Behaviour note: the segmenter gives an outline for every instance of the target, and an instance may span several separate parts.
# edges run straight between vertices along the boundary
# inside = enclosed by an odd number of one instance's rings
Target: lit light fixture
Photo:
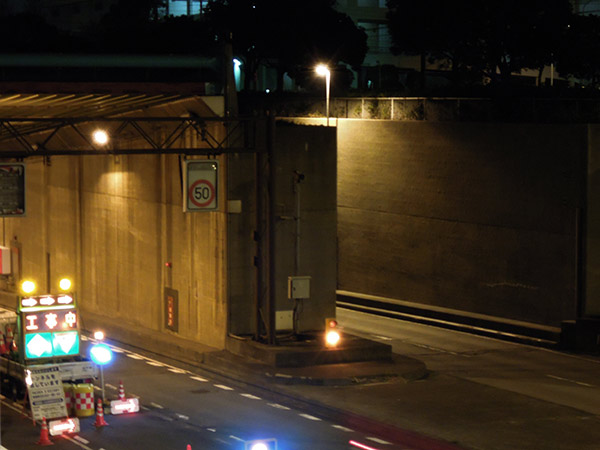
[[[337,329],[338,323],[335,318],[327,318],[325,321],[325,343],[327,347],[336,347],[338,344],[341,338],[339,331]]]
[[[99,341],[103,340],[105,337],[105,335],[103,331],[95,331],[94,334],[94,339],[98,340]]]
[[[69,291],[71,289],[72,285],[72,283],[70,279],[68,278],[62,278],[59,282],[59,286],[62,291],[65,292]]]
[[[94,142],[98,145],[102,146],[107,144],[109,140],[109,138],[108,134],[105,130],[99,129],[97,129],[93,132],[92,137]]]
[[[329,126],[329,115],[330,93],[330,79],[331,73],[327,65],[323,64],[318,64],[315,69],[316,74],[320,76],[324,76],[326,83],[326,110],[327,126]]]
[[[26,294],[30,294],[34,292],[36,288],[36,283],[30,280],[26,280],[21,283],[21,288],[22,292]]]

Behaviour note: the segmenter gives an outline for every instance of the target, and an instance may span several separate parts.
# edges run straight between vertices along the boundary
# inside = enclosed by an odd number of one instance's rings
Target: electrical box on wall
[[[306,299],[310,298],[310,286],[311,276],[289,276],[288,279],[288,299]]]
[[[0,246],[0,274],[7,275],[11,274],[11,251],[9,247]]]
[[[293,330],[293,310],[288,311],[276,311],[276,317],[275,315],[276,323],[276,331]]]

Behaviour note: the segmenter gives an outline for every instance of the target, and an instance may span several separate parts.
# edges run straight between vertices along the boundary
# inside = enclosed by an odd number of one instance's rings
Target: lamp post
[[[104,340],[104,333],[100,331],[95,331],[94,336],[95,342],[90,349],[90,357],[94,363],[100,366],[101,383],[102,401],[103,405],[105,402],[105,390],[103,370],[104,365],[108,364],[112,359],[112,351],[109,346],[101,342]]]
[[[324,64],[320,64],[315,68],[317,75],[321,76],[325,76],[326,86],[326,110],[327,126],[329,126],[329,116],[330,94],[330,71],[328,67]]]

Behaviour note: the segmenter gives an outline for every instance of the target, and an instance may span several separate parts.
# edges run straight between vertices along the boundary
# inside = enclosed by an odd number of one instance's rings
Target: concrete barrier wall
[[[52,157],[50,166],[40,158],[30,158],[27,163],[27,218],[5,219],[5,243],[14,236],[21,245],[23,275],[37,280],[41,291],[53,290],[59,277],[66,274],[74,277],[76,290],[84,321],[86,311],[100,315],[125,327],[129,325],[166,332],[163,292],[165,286],[179,291],[179,335],[218,348],[224,347],[227,311],[225,194],[221,198],[220,211],[207,213],[182,213],[181,178],[178,156],[120,156]],[[222,176],[220,186],[223,193],[227,177]],[[226,174],[226,163],[222,160],[221,173]]]
[[[275,239],[276,255],[274,263],[275,269],[275,310],[290,313],[294,307],[294,301],[288,298],[288,277],[295,274],[296,228],[296,200],[294,171],[304,174],[304,180],[299,184],[300,204],[300,235],[298,276],[311,276],[310,297],[299,304],[298,331],[323,330],[324,318],[335,316],[336,257],[336,129],[322,126],[302,126],[276,121],[273,135],[275,186]],[[230,332],[237,335],[248,335],[255,333],[255,299],[257,295],[256,270],[253,264],[257,249],[252,233],[256,228],[256,161],[254,156],[235,155],[230,158],[229,196],[233,200],[240,200],[242,204],[242,213],[229,215],[229,247]],[[264,182],[268,183],[267,142],[269,135],[265,124],[265,128],[260,128],[257,144],[265,153],[262,169]],[[263,318],[266,313],[266,305],[268,293],[268,255],[264,255],[264,287],[260,301]],[[260,230],[264,239],[268,239],[267,215]],[[263,196],[264,208],[268,207],[268,197],[265,191]],[[282,329],[280,334],[289,334],[289,329]]]
[[[576,211],[583,200],[587,129],[585,125],[434,123],[355,120],[339,120],[338,125],[338,223],[339,256],[338,289],[555,326],[575,316],[576,262]]]

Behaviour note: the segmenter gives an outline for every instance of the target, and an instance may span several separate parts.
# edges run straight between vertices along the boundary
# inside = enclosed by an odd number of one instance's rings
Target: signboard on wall
[[[165,312],[165,327],[171,331],[178,332],[178,291],[170,288],[165,287],[164,290]]]
[[[25,215],[25,164],[0,164],[0,216],[7,216],[12,217]]]
[[[184,212],[200,212],[198,211],[210,212],[218,210],[218,181],[219,165],[217,160],[184,160],[184,189],[183,202]]]

